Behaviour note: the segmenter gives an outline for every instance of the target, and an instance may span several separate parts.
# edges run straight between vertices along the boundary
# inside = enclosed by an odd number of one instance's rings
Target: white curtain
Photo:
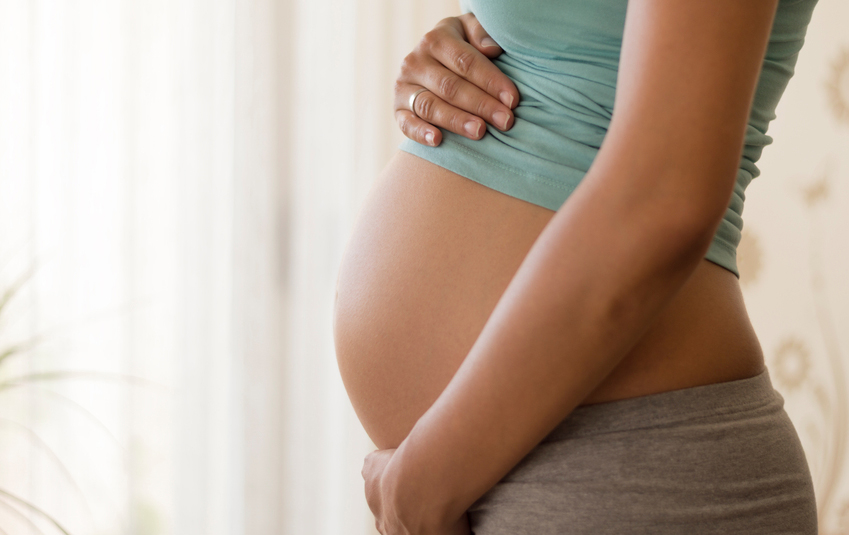
[[[0,313],[0,348],[21,347],[0,362],[0,535],[59,532],[25,500],[75,534],[374,534],[373,519],[365,504],[360,473],[362,459],[373,447],[354,416],[337,373],[330,316],[337,269],[357,212],[371,184],[401,139],[392,114],[392,84],[404,55],[439,18],[459,13],[456,0],[143,0],[80,0],[73,2],[0,0],[0,295],[23,276],[24,283]],[[826,533],[849,532],[849,467],[846,462],[846,397],[849,307],[846,230],[849,201],[849,44],[842,29],[849,7],[843,0],[820,0],[799,65],[770,132],[777,139],[762,158],[763,174],[749,188],[740,265],[747,302],[779,389],[784,393],[812,465]]]
[[[373,448],[355,418],[338,377],[332,343],[330,306],[337,265],[360,200],[399,139],[391,112],[391,85],[402,57],[437,19],[458,12],[453,2],[216,0],[55,2],[0,0],[0,292],[36,266],[0,316],[0,351],[39,336],[38,343],[0,362],[0,529],[4,533],[53,533],[57,529],[27,501],[72,533],[204,534],[371,533],[373,523],[363,498],[359,472],[363,456]]]

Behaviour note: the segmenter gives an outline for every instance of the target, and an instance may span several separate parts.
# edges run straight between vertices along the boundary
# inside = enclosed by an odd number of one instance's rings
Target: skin
[[[763,357],[734,274],[702,258],[726,207],[735,179],[748,115],[777,0],[723,0],[707,5],[661,0],[633,0],[628,6],[613,121],[595,162],[577,190],[557,213],[497,192],[406,153],[398,152],[381,174],[363,208],[340,267],[333,327],[340,373],[357,415],[379,450],[367,457],[363,470],[367,499],[381,534],[468,534],[465,511],[537,445],[539,441],[577,406],[750,377],[763,371]],[[433,127],[406,119],[406,133]]]
[[[420,143],[437,147],[441,142],[442,134],[437,126],[474,140],[480,139],[484,132],[484,120],[504,131],[512,127],[514,122],[512,110],[518,103],[520,96],[514,83],[489,60],[504,52],[487,33],[471,12],[457,17],[450,17],[440,21],[403,60],[400,74],[395,85],[395,117],[402,132],[408,137]],[[408,108],[409,96],[422,86],[430,90],[416,97],[416,114]]]

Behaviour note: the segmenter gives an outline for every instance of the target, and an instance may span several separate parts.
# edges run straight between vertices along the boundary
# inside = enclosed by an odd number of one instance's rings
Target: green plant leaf
[[[67,405],[71,408],[80,412],[85,417],[100,428],[115,444],[121,450],[124,457],[126,457],[127,452],[125,447],[103,422],[102,422],[90,411],[83,406],[72,399],[57,392],[43,388],[38,388],[41,392],[53,397],[59,402]]]
[[[69,483],[72,485],[79,495],[91,520],[94,521],[94,515],[90,505],[83,491],[74,478],[70,471],[52,448],[33,430],[18,422],[5,418],[0,417],[0,423],[4,423],[13,427],[27,435],[30,441],[41,446],[48,456],[52,458],[65,476]]]
[[[35,523],[22,513],[15,507],[0,498],[0,506],[13,513],[13,515],[19,518],[32,528],[35,531],[43,535],[45,534]]]
[[[8,304],[21,288],[33,275],[37,267],[33,264],[14,282],[12,283],[0,297],[0,315]]]
[[[7,358],[14,355],[22,353],[27,351],[40,342],[41,338],[36,336],[24,342],[10,346],[0,352],[0,365]]]
[[[11,493],[1,488],[0,489],[0,496],[3,496],[10,500],[19,504],[36,513],[51,523],[65,535],[71,535],[57,520],[47,513],[30,502]],[[43,533],[40,529],[39,532]]]

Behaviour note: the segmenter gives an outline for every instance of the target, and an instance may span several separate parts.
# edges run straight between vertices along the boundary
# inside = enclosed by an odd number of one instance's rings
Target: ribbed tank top
[[[443,142],[437,147],[425,146],[407,138],[397,147],[493,189],[555,211],[559,209],[589,169],[606,134],[612,116],[627,0],[538,0],[523,2],[512,0],[460,0],[462,12],[472,12],[504,52],[492,62],[514,82],[520,94],[513,127],[505,133],[488,124],[483,138],[474,141],[442,128]],[[764,147],[774,140],[766,133],[778,103],[792,75],[817,0],[780,0],[752,105],[735,186],[729,204],[705,257],[740,277],[735,256],[743,226],[742,213],[747,185],[760,174],[757,163]]]

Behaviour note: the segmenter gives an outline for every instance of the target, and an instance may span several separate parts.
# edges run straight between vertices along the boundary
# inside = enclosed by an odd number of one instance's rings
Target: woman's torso
[[[349,397],[364,427],[379,448],[396,447],[451,380],[535,239],[591,165],[611,118],[627,0],[536,0],[524,4],[508,0],[461,0],[463,11],[473,10],[481,23],[505,51],[494,63],[515,81],[520,93],[514,126],[505,133],[489,126],[482,140],[472,141],[444,130],[440,147],[426,147],[407,139],[380,175],[360,214],[340,266],[334,317],[334,331],[339,368]],[[749,122],[737,184],[712,247],[683,288],[611,374],[583,402],[589,404],[756,376],[764,367],[762,351],[749,320],[738,283],[733,251],[740,237],[744,188],[759,173],[755,164],[763,147],[772,141],[765,131],[791,74],[815,0],[780,0]]]
[[[339,369],[353,407],[372,440],[380,448],[397,447],[421,415],[441,393],[465,357],[529,249],[555,212],[488,188],[411,154],[399,150],[379,176],[359,215],[340,266],[334,316],[334,331]],[[730,271],[703,259],[691,278],[617,368],[582,404],[588,404],[749,377],[763,371],[763,355],[744,306],[737,278]]]

